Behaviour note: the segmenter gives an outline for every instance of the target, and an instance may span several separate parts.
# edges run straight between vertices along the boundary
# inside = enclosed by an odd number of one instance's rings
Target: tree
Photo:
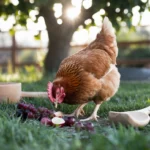
[[[117,20],[118,17],[120,17],[120,20],[127,22],[128,26],[131,26],[132,8],[135,6],[140,6],[139,8],[139,12],[145,11],[144,10],[147,6],[148,8],[148,0],[147,1],[143,0],[128,0],[124,1],[116,0],[93,0],[92,6],[88,8],[84,6],[84,3],[89,2],[89,4],[92,0],[75,0],[81,2],[80,10],[80,14],[79,17],[78,17],[73,20],[69,20],[66,16],[66,10],[69,8],[74,7],[71,0],[18,0],[18,3],[14,5],[12,0],[1,0],[0,3],[0,16],[4,17],[7,19],[8,16],[13,15],[15,16],[16,22],[14,26],[18,24],[25,26],[27,22],[27,18],[30,18],[29,14],[31,10],[38,10],[39,12],[40,13],[36,16],[37,20],[39,16],[43,16],[45,20],[45,23],[47,28],[49,39],[49,47],[48,45],[49,50],[46,56],[44,64],[45,64],[45,69],[48,71],[52,71],[57,70],[60,63],[68,54],[71,39],[73,34],[77,29],[79,25],[84,25],[85,20],[90,18],[92,19],[92,23],[94,23],[94,21],[92,17],[93,14],[97,12],[101,9],[105,9],[105,15],[109,17],[109,18],[113,24],[117,29],[119,28],[119,24]],[[56,3],[60,3],[62,6],[62,15],[57,18],[54,16],[54,12],[53,8]],[[58,24],[58,19],[61,19],[62,23],[63,24]]]

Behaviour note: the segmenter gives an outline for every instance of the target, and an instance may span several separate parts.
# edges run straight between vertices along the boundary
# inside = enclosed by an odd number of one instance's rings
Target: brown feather
[[[64,103],[73,104],[82,104],[92,100],[94,100],[95,103],[99,103],[100,101],[105,100],[115,94],[119,86],[120,80],[120,76],[116,68],[114,67],[112,71],[110,71],[110,67],[112,64],[116,65],[116,59],[118,52],[116,41],[116,37],[112,31],[112,26],[110,22],[106,19],[105,19],[102,30],[97,36],[97,38],[88,46],[84,49],[77,53],[63,60],[56,75],[56,77],[53,83],[55,89],[60,86],[64,87],[64,92],[65,90],[66,96],[63,101]]]

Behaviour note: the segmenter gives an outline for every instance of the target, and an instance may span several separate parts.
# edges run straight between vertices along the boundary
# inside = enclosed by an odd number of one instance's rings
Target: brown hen
[[[103,101],[109,100],[117,91],[119,87],[120,81],[120,75],[116,67],[116,58],[118,54],[118,50],[116,41],[116,37],[113,31],[113,28],[111,23],[107,17],[105,17],[103,23],[101,32],[99,33],[94,41],[84,49],[77,53],[71,56],[64,59],[61,63],[53,83],[49,82],[49,98],[57,107],[57,103],[80,104],[75,111],[71,115],[77,116],[84,114],[83,108],[89,101],[94,101],[96,105],[94,110],[92,114],[89,118],[81,120],[83,121],[92,120],[97,120],[97,112],[99,108]]]

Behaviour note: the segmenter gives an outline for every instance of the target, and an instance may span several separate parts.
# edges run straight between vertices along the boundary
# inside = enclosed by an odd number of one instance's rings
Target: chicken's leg
[[[83,109],[83,107],[88,103],[84,103],[84,104],[79,105],[73,113],[69,114],[64,114],[64,116],[74,116],[78,118],[80,114],[82,117],[85,113]]]
[[[96,119],[100,116],[97,115],[97,112],[101,104],[100,102],[100,104],[96,104],[96,105],[93,112],[91,116],[85,119],[81,119],[80,121],[85,121],[94,120],[98,121],[98,119]]]

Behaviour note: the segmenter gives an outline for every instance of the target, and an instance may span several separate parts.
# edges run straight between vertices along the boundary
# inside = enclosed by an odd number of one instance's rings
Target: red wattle
[[[47,92],[48,94],[48,98],[49,98],[51,102],[55,102],[55,98],[53,97],[52,92],[53,83],[52,82],[48,82]]]

